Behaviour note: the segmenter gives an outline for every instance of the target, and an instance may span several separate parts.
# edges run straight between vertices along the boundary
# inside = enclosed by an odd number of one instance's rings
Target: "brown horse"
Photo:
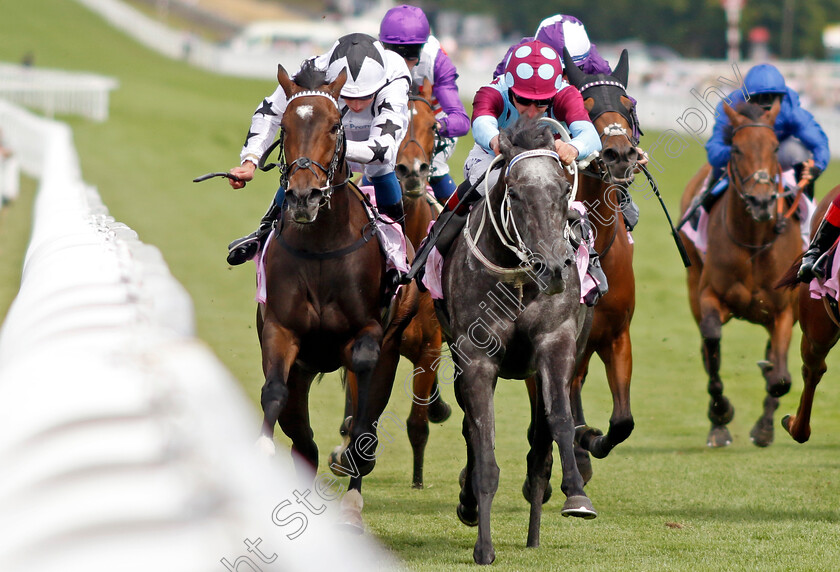
[[[827,369],[825,358],[840,338],[840,326],[838,326],[837,302],[827,298],[815,299],[810,296],[809,284],[801,284],[798,288],[798,302],[800,326],[802,330],[802,336],[800,350],[803,363],[802,370],[804,386],[796,416],[783,416],[782,425],[798,443],[805,443],[810,437],[810,416],[816,388]],[[832,201],[840,192],[840,186],[836,186],[821,201],[812,221],[812,236]],[[780,286],[796,286],[795,277],[801,262],[797,260],[780,283]],[[840,268],[833,268],[832,272],[837,276]]]
[[[404,332],[399,352],[414,364],[412,389],[408,390],[408,380],[406,380],[406,392],[413,400],[407,423],[407,430],[413,453],[413,488],[423,488],[424,453],[429,433],[428,420],[441,423],[451,416],[451,407],[442,399],[437,383],[437,370],[440,363],[442,336],[430,293],[420,293],[418,312]],[[425,238],[430,222],[439,216],[436,204],[427,191],[428,179],[437,134],[435,114],[431,104],[431,84],[425,79],[423,86],[414,86],[409,99],[410,122],[408,131],[400,146],[395,170],[402,188],[407,239],[416,247]]]
[[[764,326],[770,336],[764,358],[758,364],[767,384],[763,412],[749,434],[757,446],[768,446],[773,441],[773,416],[781,396],[789,391],[791,382],[787,359],[793,326],[797,318],[793,293],[774,289],[774,284],[802,250],[802,242],[797,224],[782,217],[784,203],[780,191],[781,170],[777,159],[778,141],[773,127],[779,108],[778,101],[769,111],[752,104],[742,104],[736,111],[724,103],[724,109],[731,123],[731,156],[728,166],[729,188],[709,212],[707,254],[703,258],[693,243],[685,242],[691,262],[687,276],[690,307],[701,334],[703,363],[709,377],[708,390],[711,397],[708,412],[712,424],[706,444],[715,448],[731,444],[731,436],[726,426],[734,416],[734,408],[723,393],[723,383],[719,375],[721,360],[720,344],[722,325],[734,317]],[[681,210],[684,215],[693,198],[700,190],[711,168],[706,164],[688,184],[682,197]]]
[[[265,414],[260,445],[272,451],[275,422],[291,440],[299,470],[307,473],[318,466],[318,451],[310,424],[308,393],[315,375],[343,368],[354,372],[359,384],[351,392],[355,397],[348,444],[336,457],[344,474],[350,476],[350,490],[342,501],[347,525],[361,528],[361,480],[375,464],[376,424],[389,399],[399,356],[399,343],[403,330],[416,310],[416,289],[402,288],[394,316],[387,327],[383,326],[380,287],[385,271],[385,261],[376,240],[371,240],[370,224],[364,206],[347,183],[350,175],[345,156],[346,143],[337,100],[347,75],[343,71],[335,81],[327,85],[325,74],[306,64],[292,81],[282,66],[278,66],[278,80],[288,99],[279,140],[281,162],[261,169],[279,166],[288,206],[265,253],[266,302],[257,311],[257,325],[262,351],[265,380],[260,401]]]
[[[632,349],[630,335],[630,324],[635,310],[635,280],[633,268],[633,245],[626,230],[621,205],[627,187],[633,182],[634,170],[638,157],[634,132],[633,102],[626,94],[629,70],[628,53],[624,50],[612,75],[588,75],[579,70],[565,52],[568,81],[580,90],[587,110],[601,138],[602,146],[600,157],[581,173],[577,198],[585,204],[603,270],[608,279],[609,291],[595,305],[593,323],[583,356],[571,385],[571,400],[578,428],[576,456],[581,473],[587,482],[593,473],[588,453],[602,459],[617,445],[628,438],[635,426],[630,407],[630,386],[632,371]],[[597,353],[605,367],[607,380],[613,399],[613,408],[606,436],[600,430],[586,426],[581,399],[582,389],[593,353]]]

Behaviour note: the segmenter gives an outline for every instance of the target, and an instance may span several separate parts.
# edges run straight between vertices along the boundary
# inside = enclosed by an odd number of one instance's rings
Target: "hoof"
[[[585,485],[590,481],[593,475],[592,463],[588,451],[576,445],[575,450],[575,458],[578,469]]]
[[[561,512],[562,516],[567,517],[575,517],[587,519],[593,519],[597,517],[597,512],[595,511],[589,498],[581,495],[568,497]]]
[[[477,507],[471,509],[467,509],[463,504],[459,503],[456,510],[457,515],[460,521],[465,525],[470,527],[474,527],[478,525],[478,516]]]
[[[791,436],[796,442],[800,443],[804,443],[808,441],[810,436],[810,427],[808,427],[806,431],[804,436],[794,435],[791,429],[791,425],[793,422],[793,417],[790,415],[785,415],[781,421],[782,426]]]
[[[522,492],[525,499],[529,504],[531,501],[531,492],[530,481],[527,475],[522,487]],[[545,489],[542,500],[542,504],[547,503],[550,499],[552,495],[552,487],[550,482],[548,482]]]
[[[750,439],[757,447],[766,447],[773,443],[774,437],[774,431],[772,421],[760,419],[754,426],[750,432]]]
[[[273,457],[276,453],[276,448],[275,444],[273,440],[267,436],[261,435],[255,443],[255,446],[259,452],[261,454],[267,457]]]
[[[493,563],[495,559],[495,553],[494,549],[491,545],[488,551],[484,551],[480,550],[477,545],[474,550],[474,560],[476,564],[483,565],[488,565]]]
[[[342,423],[339,429],[340,435],[343,437],[348,437],[350,428],[352,421],[352,416],[348,416]]]
[[[591,443],[594,438],[602,436],[603,432],[599,429],[590,427],[586,425],[580,425],[575,428],[575,443],[579,445],[583,449],[587,451],[591,451]]]
[[[412,483],[411,487],[412,489],[421,490],[424,488],[423,482],[421,481],[416,481]]]
[[[792,383],[788,380],[780,380],[768,386],[767,391],[770,396],[778,398],[787,394],[790,390]]]
[[[718,448],[727,446],[731,444],[732,440],[731,434],[725,426],[717,426],[713,425],[709,433],[707,440],[707,447]]]
[[[364,526],[361,514],[364,503],[362,496],[358,490],[352,489],[346,492],[341,501],[340,506],[341,513],[338,523],[339,528],[345,532],[356,535],[361,535],[364,531]]]
[[[349,460],[345,459],[351,450],[340,444],[329,454],[329,466],[332,473],[339,477],[352,476],[367,476],[373,469],[375,465],[375,460],[367,462],[358,462],[355,455]]]
[[[442,399],[439,395],[435,400],[428,405],[427,413],[429,421],[438,424],[442,423],[450,418],[452,411],[451,406]]]

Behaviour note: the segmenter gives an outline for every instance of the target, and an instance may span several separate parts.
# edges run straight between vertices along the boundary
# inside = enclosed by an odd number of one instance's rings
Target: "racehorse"
[[[597,515],[583,489],[584,483],[574,459],[574,423],[568,395],[570,381],[591,322],[591,310],[580,302],[580,285],[572,248],[564,235],[570,190],[554,147],[552,131],[532,120],[520,119],[512,129],[501,132],[499,160],[505,161],[507,171],[473,208],[462,233],[455,241],[444,264],[442,283],[446,306],[438,305],[456,370],[455,394],[464,412],[463,433],[468,448],[457,513],[462,523],[479,528],[473,556],[478,564],[489,564],[496,558],[490,534],[491,503],[498,486],[499,470],[495,460],[493,395],[497,378],[523,379],[536,374],[538,404],[527,471],[532,495],[527,546],[538,546],[543,497],[552,463],[552,440],[559,445],[563,474],[562,489],[567,496],[562,515],[593,518]]]
[[[413,453],[413,470],[412,487],[423,488],[423,473],[424,453],[429,433],[428,420],[442,424],[451,414],[451,407],[443,400],[436,381],[441,352],[442,336],[431,296],[427,291],[420,294],[417,314],[403,333],[399,352],[414,364],[411,392],[412,406],[407,422],[407,430]],[[395,171],[402,187],[406,236],[416,248],[426,235],[431,221],[437,219],[438,211],[435,200],[427,191],[433,153],[437,138],[436,118],[431,102],[432,86],[426,79],[422,86],[414,85],[409,100],[410,121],[408,131],[399,148]]]
[[[359,383],[350,392],[355,396],[348,445],[336,455],[345,474],[350,476],[349,489],[342,502],[347,525],[361,529],[361,479],[373,469],[377,421],[388,402],[399,357],[399,339],[416,309],[416,289],[402,289],[390,324],[383,328],[380,287],[385,271],[385,261],[373,235],[361,197],[355,195],[348,184],[350,172],[345,158],[346,142],[337,100],[346,78],[344,70],[333,83],[326,84],[326,75],[307,62],[292,81],[283,67],[278,65],[278,81],[289,101],[281,122],[281,134],[273,146],[279,146],[281,162],[264,167],[263,163],[271,148],[260,161],[261,170],[279,167],[287,208],[264,253],[266,293],[265,303],[258,306],[257,321],[265,379],[260,401],[265,415],[259,444],[272,453],[275,422],[291,440],[298,471],[306,474],[318,466],[318,451],[310,424],[308,393],[315,375],[343,368],[353,372]]]
[[[613,74],[586,75],[576,67],[570,56],[564,51],[565,68],[569,82],[581,92],[590,117],[601,137],[602,147],[599,158],[591,162],[587,169],[581,170],[577,198],[585,204],[602,268],[608,280],[609,290],[597,303],[594,309],[593,322],[584,353],[571,384],[571,401],[577,427],[577,463],[585,481],[591,479],[592,469],[588,452],[597,458],[603,458],[617,445],[628,438],[635,426],[630,407],[630,386],[632,371],[632,348],[630,336],[630,324],[635,310],[635,281],[633,269],[633,245],[624,224],[622,202],[634,177],[633,171],[638,158],[634,129],[636,122],[633,110],[634,103],[626,94],[629,70],[627,50],[623,50]],[[613,398],[613,408],[608,433],[586,426],[581,397],[582,389],[593,352],[604,362],[608,384]]]
[[[733,418],[734,408],[726,396],[720,376],[721,352],[720,344],[722,325],[734,317],[764,326],[770,336],[764,358],[758,364],[767,384],[763,412],[750,432],[753,443],[764,448],[773,442],[773,417],[781,396],[789,392],[791,381],[787,360],[793,325],[798,317],[793,293],[774,289],[775,283],[803,249],[798,225],[783,216],[784,200],[781,192],[781,171],[777,157],[778,141],[773,127],[779,108],[778,101],[770,110],[748,103],[739,105],[737,112],[724,103],[724,109],[731,123],[731,157],[728,164],[729,188],[713,206],[708,216],[708,248],[704,258],[691,241],[685,242],[692,265],[686,271],[690,308],[701,333],[703,363],[709,377],[708,390],[711,397],[708,412],[712,424],[706,443],[713,448],[731,444],[731,436],[726,426]],[[712,168],[706,164],[688,184],[682,197],[681,206],[683,216]]]
[[[827,369],[825,358],[840,338],[840,315],[836,301],[826,297],[815,299],[811,297],[808,284],[801,284],[798,288],[798,300],[799,318],[802,335],[800,350],[803,363],[802,368],[804,386],[797,412],[794,416],[788,415],[782,418],[782,425],[798,443],[805,443],[810,437],[810,420],[812,405],[816,389]],[[836,186],[822,199],[812,221],[812,236],[832,201],[840,192],[840,186]],[[795,279],[801,260],[797,260],[780,282],[779,286],[795,287],[797,283]],[[840,268],[835,267],[830,270],[835,277],[840,276]]]

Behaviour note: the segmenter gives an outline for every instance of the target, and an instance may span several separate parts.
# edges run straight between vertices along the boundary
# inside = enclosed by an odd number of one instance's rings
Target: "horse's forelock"
[[[539,122],[538,120],[521,117],[512,127],[505,131],[509,141],[515,146],[527,150],[546,148],[553,148],[553,135],[548,125]]]
[[[299,86],[305,89],[311,90],[315,90],[321,87],[327,83],[326,72],[315,67],[314,60],[305,60],[298,73],[293,77],[293,81]]]
[[[744,116],[751,120],[756,121],[760,119],[765,112],[765,109],[759,105],[748,102],[741,102],[734,108],[739,114]]]

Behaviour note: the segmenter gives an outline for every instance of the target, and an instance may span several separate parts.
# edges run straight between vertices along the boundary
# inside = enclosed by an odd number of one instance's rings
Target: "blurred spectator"
[[[20,171],[18,159],[11,150],[3,145],[2,132],[0,132],[0,205],[4,205],[9,202],[17,198],[19,191],[19,175]]]

